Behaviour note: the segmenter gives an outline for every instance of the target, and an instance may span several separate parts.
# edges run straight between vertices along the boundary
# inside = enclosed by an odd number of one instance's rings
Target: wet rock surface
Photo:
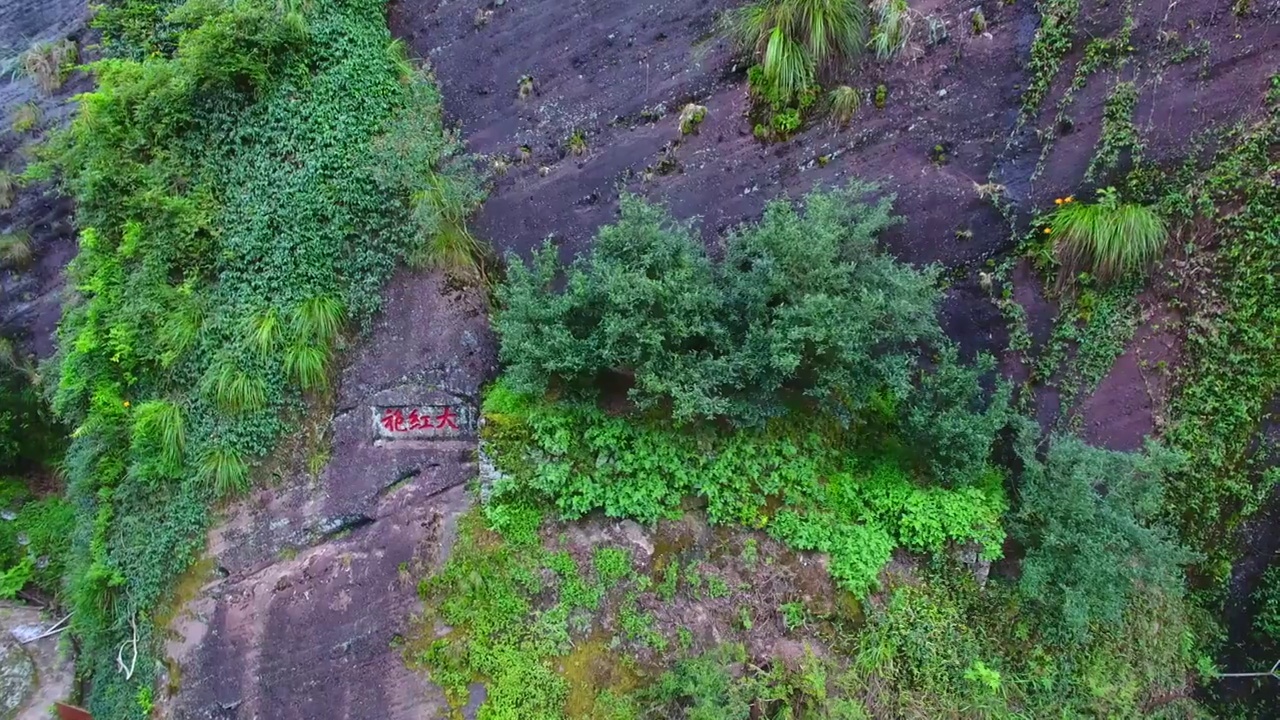
[[[49,716],[49,708],[54,702],[65,701],[72,696],[75,679],[73,657],[64,633],[49,633],[60,625],[37,608],[13,602],[0,602],[0,717],[9,720],[46,720]]]
[[[451,541],[455,520],[470,500],[463,485],[476,476],[474,439],[421,442],[412,445],[376,444],[368,407],[398,402],[423,403],[436,396],[474,403],[481,383],[497,371],[481,295],[449,288],[440,276],[399,275],[388,289],[384,316],[350,359],[331,424],[332,458],[317,476],[308,475],[305,452],[280,485],[259,491],[229,511],[228,519],[213,531],[202,571],[204,585],[175,615],[167,648],[170,677],[178,691],[164,709],[164,718],[365,719],[435,718],[446,715],[444,700],[406,666],[394,644],[417,607],[416,582],[441,562]]]
[[[0,638],[0,717],[8,719],[16,717],[16,713],[24,704],[33,691],[36,680],[35,666],[29,657],[12,637]]]

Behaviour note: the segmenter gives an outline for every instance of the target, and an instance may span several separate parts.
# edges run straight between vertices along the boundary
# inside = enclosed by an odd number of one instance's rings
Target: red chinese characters
[[[456,410],[450,406],[432,407],[412,408],[406,413],[404,408],[385,408],[377,421],[386,432],[396,434],[428,430],[445,431],[460,431],[459,416]]]
[[[456,422],[456,416],[451,407],[445,406],[440,414],[435,419],[438,424],[435,426],[439,429],[450,428],[454,430],[460,429]]]
[[[403,432],[407,431],[405,420],[403,413],[400,409],[387,409],[384,413],[380,421],[382,426],[389,432]]]

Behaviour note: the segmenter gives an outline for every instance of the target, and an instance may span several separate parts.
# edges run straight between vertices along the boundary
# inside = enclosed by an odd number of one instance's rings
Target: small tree
[[[1027,548],[1019,588],[1026,601],[1040,608],[1046,618],[1047,635],[1056,642],[1086,642],[1094,625],[1119,625],[1127,602],[1138,588],[1154,588],[1180,594],[1182,587],[1180,567],[1194,559],[1155,520],[1162,501],[1161,479],[1181,462],[1179,456],[1150,442],[1144,452],[1121,453],[1094,448],[1075,437],[1054,437],[1043,462],[1035,454],[1035,437],[1039,430],[1029,420],[1019,433],[1018,453],[1025,466],[1019,494],[1019,506],[1012,523],[1013,536]]]
[[[722,302],[711,263],[690,225],[675,222],[663,209],[628,196],[622,200],[620,221],[601,230],[590,258],[580,259],[567,269],[563,292],[553,288],[559,269],[555,249],[548,244],[537,254],[532,271],[519,262],[512,262],[507,282],[498,292],[501,307],[493,323],[502,340],[499,357],[508,365],[513,388],[525,392],[542,392],[557,379],[579,388],[590,388],[605,370],[633,374],[635,383],[630,398],[642,409],[665,399],[669,399],[678,418],[723,414],[727,407],[718,387],[728,379],[729,368],[723,357]]]
[[[903,438],[910,452],[927,464],[928,470],[937,482],[948,487],[969,486],[979,481],[988,467],[992,447],[999,433],[1007,427],[1011,418],[1009,407],[1011,389],[1007,382],[997,380],[994,393],[985,393],[979,379],[995,370],[994,358],[983,353],[972,366],[961,363],[955,346],[946,346],[935,367],[922,375],[919,387],[911,397],[901,423]]]
[[[890,214],[892,196],[869,200],[875,186],[855,182],[842,189],[808,194],[801,211],[787,201],[770,202],[759,224],[740,227],[730,238],[722,273],[734,350],[735,389],[733,416],[751,424],[782,414],[784,402],[791,396],[809,396],[827,409],[841,414],[860,413],[878,393],[904,397],[910,392],[912,372],[921,344],[942,339],[936,316],[935,271],[916,271],[879,250],[875,237],[898,220]]]

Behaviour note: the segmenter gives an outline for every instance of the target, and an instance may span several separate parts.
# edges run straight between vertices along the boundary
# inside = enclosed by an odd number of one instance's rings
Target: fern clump
[[[1154,209],[1141,205],[1121,202],[1115,188],[1109,187],[1099,192],[1097,201],[1093,203],[1063,202],[1048,220],[1046,230],[1053,238],[1057,255],[1062,267],[1061,282],[1071,278],[1082,272],[1087,272],[1104,281],[1114,280],[1127,274],[1144,270],[1160,258],[1167,242],[1168,232],[1164,221]]]

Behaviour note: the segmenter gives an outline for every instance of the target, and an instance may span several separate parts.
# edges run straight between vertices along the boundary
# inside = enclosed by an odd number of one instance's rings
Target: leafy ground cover
[[[1187,347],[1189,358],[1171,405],[1173,423],[1166,435],[1167,442],[1192,459],[1188,469],[1174,476],[1169,491],[1169,510],[1187,543],[1209,555],[1208,574],[1224,579],[1235,551],[1228,532],[1256,510],[1280,475],[1265,469],[1265,453],[1257,453],[1254,440],[1270,402],[1280,390],[1280,290],[1276,283],[1276,270],[1280,263],[1280,190],[1272,180],[1280,131],[1280,78],[1273,78],[1268,99],[1271,116],[1254,127],[1241,127],[1230,135],[1210,167],[1168,201],[1183,210],[1188,223],[1212,223],[1217,249],[1211,256],[1214,284],[1189,288],[1191,307],[1197,319],[1190,324]]]
[[[480,185],[456,159],[460,145],[442,129],[439,97],[430,77],[415,69],[387,31],[381,1],[323,0],[302,4],[195,0],[181,4],[109,2],[99,18],[111,56],[90,66],[99,83],[31,175],[53,172],[76,201],[81,250],[68,272],[76,293],[61,324],[54,409],[75,430],[65,463],[69,497],[76,514],[66,594],[81,647],[81,674],[92,680],[91,709],[99,717],[143,717],[157,664],[152,613],[201,549],[215,499],[248,487],[251,466],[272,449],[291,418],[303,411],[309,396],[325,392],[334,358],[350,328],[357,328],[379,308],[379,290],[398,260],[414,256],[445,226],[458,230],[455,209],[474,201]],[[117,649],[137,643],[137,660],[122,671],[117,662]]]

